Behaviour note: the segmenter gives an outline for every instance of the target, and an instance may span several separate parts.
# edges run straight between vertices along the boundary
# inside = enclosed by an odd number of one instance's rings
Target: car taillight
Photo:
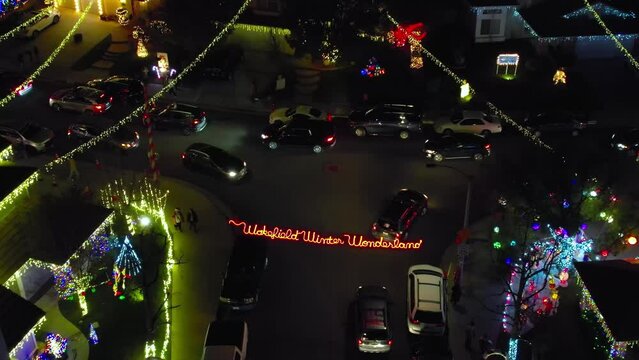
[[[70,136],[71,136],[72,132],[71,129],[68,129],[67,131],[67,135]]]
[[[410,322],[413,324],[417,324],[421,323],[419,321],[412,318],[410,318]]]
[[[329,113],[327,115],[327,121],[331,122],[333,119],[333,115]]]
[[[333,136],[329,136],[325,138],[325,142],[328,143],[332,143],[334,141],[335,137]]]
[[[193,125],[196,125],[200,123],[200,120],[196,119],[195,118],[192,122]]]
[[[180,157],[182,158],[180,159],[185,159],[186,157],[186,153],[181,153]]]
[[[203,110],[201,113],[201,117],[205,117],[206,114]]]
[[[401,233],[397,232],[399,233],[396,233],[395,238],[397,240],[399,240],[401,237]]]
[[[363,341],[360,337],[357,341],[358,345],[362,345],[363,343]]]
[[[378,226],[376,222],[374,225],[373,223],[373,231],[377,231],[378,230]]]
[[[388,340],[388,342],[387,342],[389,346],[391,346],[393,342],[393,340]]]
[[[485,146],[484,144],[484,148],[488,151],[492,150],[491,149],[491,145],[490,144],[486,144]]]
[[[113,97],[112,96],[109,98],[109,102],[113,102]]]
[[[95,110],[102,110],[103,106],[104,105],[99,104],[95,104],[97,105],[94,105]]]

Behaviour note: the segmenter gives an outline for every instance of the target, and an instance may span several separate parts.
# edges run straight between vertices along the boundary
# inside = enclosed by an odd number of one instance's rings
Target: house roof
[[[80,247],[108,216],[113,211],[102,207],[87,203],[78,198],[62,198],[52,197],[46,198],[33,199],[34,204],[17,210],[0,223],[0,284],[4,282],[30,258],[54,264],[63,264]]]
[[[565,37],[582,36],[605,35],[605,32],[592,16],[581,0],[564,0],[560,1],[546,1],[525,9],[518,10],[521,15],[540,37]],[[639,2],[628,0],[602,0],[591,3],[607,26],[615,34],[639,34]]]
[[[16,347],[20,342],[46,313],[35,305],[19,296],[3,286],[0,286],[0,329],[8,349],[10,350]]]
[[[468,0],[471,6],[474,7],[479,7],[500,6],[517,6],[519,1],[515,0]]]
[[[629,284],[636,284],[639,280],[639,260],[631,259],[621,260],[578,262],[574,264],[584,285],[587,289],[616,341],[630,341],[639,340],[639,329],[636,325],[639,321],[639,309],[636,305],[636,299],[631,295],[634,290]]]
[[[33,167],[13,166],[0,166],[0,177],[3,181],[0,181],[0,201],[10,194],[15,188],[23,182],[38,169]],[[5,149],[4,148],[0,148],[0,151]]]

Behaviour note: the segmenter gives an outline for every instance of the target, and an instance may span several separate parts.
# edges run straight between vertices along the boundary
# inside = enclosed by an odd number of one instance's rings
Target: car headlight
[[[261,134],[261,138],[263,139],[267,139],[269,136],[265,134]]]
[[[435,152],[436,151],[427,149],[423,151],[427,154],[435,154]]]
[[[247,298],[243,299],[243,301],[245,304],[249,304],[254,302],[255,300],[255,298],[253,297],[249,298]]]
[[[247,163],[245,162],[243,162],[243,166],[246,167],[247,165]]]
[[[221,297],[219,298],[220,302],[225,303],[230,303],[231,301],[231,299],[226,297]]]
[[[235,177],[237,174],[237,172],[233,171],[229,171],[231,172],[228,172],[229,177]]]
[[[623,150],[628,149],[628,146],[624,144],[618,143],[617,146],[618,149]]]
[[[120,145],[122,146],[120,147],[127,148],[131,147],[131,145],[127,143],[121,143]]]

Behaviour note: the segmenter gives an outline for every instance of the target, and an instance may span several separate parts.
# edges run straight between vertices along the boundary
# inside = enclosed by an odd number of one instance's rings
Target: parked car
[[[393,338],[391,330],[390,307],[390,300],[388,292],[386,288],[381,286],[360,286],[357,291],[356,298],[355,325],[356,334],[358,349],[360,352],[373,353],[385,353],[390,351],[393,342]]]
[[[130,150],[138,147],[140,139],[138,132],[125,127],[122,127],[108,138],[108,143],[112,146],[124,150]],[[67,137],[71,140],[76,140],[87,141],[97,136],[105,130],[93,125],[82,123],[73,123],[75,124],[70,124],[67,130]]]
[[[185,135],[190,135],[196,132],[202,131],[207,125],[207,120],[206,113],[199,108],[195,106],[182,103],[177,103],[173,102],[158,110],[153,110],[147,115],[151,117],[153,127],[159,130],[172,129],[178,129]]]
[[[480,111],[468,111],[466,110],[453,113],[450,117],[442,118],[439,119],[435,122],[433,127],[435,132],[449,135],[453,133],[466,133],[486,135],[498,133],[501,133],[502,129],[501,124],[497,118],[492,117],[485,113]]]
[[[587,119],[589,118],[584,114],[579,114],[569,111],[549,111],[527,116],[524,121],[524,124],[527,129],[535,133],[536,136],[540,136],[544,133],[549,132],[564,132],[569,133],[573,136],[578,136],[587,126],[595,124]]]
[[[203,72],[203,77],[214,80],[230,80],[233,78],[235,70],[244,58],[244,52],[242,48],[238,46],[227,46],[218,50],[214,50],[211,55],[208,56],[208,60],[205,60],[205,64]]]
[[[40,20],[22,30],[20,33],[20,37],[33,39],[37,37],[40,33],[50,26],[58,23],[60,19],[60,11],[56,7],[52,6],[38,11],[33,11],[30,16],[42,16]]]
[[[87,86],[104,91],[108,96],[113,98],[114,100],[132,104],[140,104],[144,102],[145,98],[145,88],[143,83],[139,80],[122,76],[112,76],[105,79],[95,79],[87,82]]]
[[[263,273],[268,264],[268,240],[264,238],[247,237],[247,236],[236,238],[224,275],[220,298],[220,302],[229,306],[234,310],[248,310],[253,308],[257,305],[260,289],[260,284]]]
[[[447,324],[446,281],[443,271],[439,268],[429,265],[414,265],[409,268],[408,273],[408,291],[407,302],[408,316],[407,321],[409,333],[418,334],[445,335]]]
[[[439,162],[452,159],[471,159],[480,161],[491,155],[491,144],[487,139],[479,135],[460,133],[456,133],[451,135],[434,135],[429,137],[425,142],[423,147],[423,151],[427,159]]]
[[[207,174],[220,175],[231,181],[236,181],[245,177],[248,172],[247,164],[242,160],[230,154],[224,150],[211,145],[200,143],[194,143],[187,148],[185,152],[181,155],[182,161],[185,167],[192,170],[202,172]]]
[[[22,145],[33,149],[38,152],[43,152],[52,146],[52,140],[54,137],[53,131],[36,123],[28,123],[24,124],[16,123],[12,125],[0,125],[0,136],[2,137],[14,145]]]
[[[611,148],[620,151],[627,152],[634,155],[639,151],[639,128],[634,128],[616,132],[612,135],[610,140],[610,144]]]
[[[273,110],[269,117],[269,124],[279,123],[284,124],[291,122],[293,120],[319,120],[332,121],[332,115],[311,106],[305,105],[299,105],[297,106],[288,108],[284,107]]]
[[[113,99],[107,95],[104,91],[85,86],[77,86],[77,87],[60,90],[57,91],[52,94],[49,100],[49,104],[55,111],[68,110],[84,113],[100,114],[110,109]]]
[[[428,208],[428,197],[420,192],[407,189],[401,189],[395,196],[390,203],[384,210],[379,218],[372,226],[371,234],[374,238],[391,241],[396,240],[403,240],[407,238],[409,230],[417,217],[425,215]]]
[[[206,333],[203,352],[201,360],[246,360],[248,337],[248,327],[246,322],[241,320],[219,320],[219,319],[210,323]]]
[[[331,122],[312,120],[304,120],[296,119],[286,124],[280,122],[272,124],[265,128],[261,135],[262,142],[272,150],[278,149],[280,145],[303,147],[311,147],[314,153],[319,153],[335,145],[336,141],[335,128]]]
[[[349,125],[356,136],[363,137],[368,135],[379,136],[398,136],[402,139],[408,139],[413,134],[421,133],[422,129],[422,125],[423,115],[420,109],[413,105],[403,104],[380,104],[365,111],[355,111],[350,114],[349,119]]]
[[[5,96],[7,92],[11,92],[18,96],[22,96],[27,94],[32,90],[33,80],[29,80],[29,81],[25,83],[26,78],[24,75],[14,72],[4,70],[0,70],[0,88],[2,89],[3,95],[1,96]]]

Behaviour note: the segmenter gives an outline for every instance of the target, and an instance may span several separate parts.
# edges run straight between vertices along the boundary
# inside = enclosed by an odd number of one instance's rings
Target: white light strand
[[[522,126],[496,107],[495,105],[490,102],[485,103],[493,112],[507,123],[512,126],[534,143],[550,151],[554,151],[553,148],[548,145],[541,140],[534,133]],[[456,81],[459,86],[467,85],[471,95],[477,94],[476,93],[475,89],[467,83],[468,82],[457,75],[419,42],[415,40],[415,46],[420,48],[420,51],[424,54],[441,69],[452,78]],[[414,37],[406,30],[387,12],[386,15],[393,25],[402,31],[410,40]]]
[[[41,74],[41,72],[50,66],[53,61],[57,56],[62,49],[67,45],[73,35],[77,30],[94,4],[95,0],[91,0],[91,1],[81,14],[79,18],[71,29],[60,43],[43,63],[23,82],[22,86],[27,86],[28,82],[31,81]],[[12,91],[11,93],[0,100],[0,107],[4,107],[12,100],[16,97],[16,93]]]
[[[112,134],[119,130],[123,126],[142,114],[147,104],[156,102],[170,90],[185,76],[202,61],[211,50],[234,25],[240,16],[248,7],[252,0],[246,0],[236,13],[220,32],[191,63],[184,68],[184,70],[173,79],[157,93],[148,99],[144,103],[134,110],[128,115],[116,123],[85,143],[45,165],[45,169],[48,173],[56,165],[62,164],[72,158],[77,154],[82,152],[92,147],[105,140]]]
[[[46,11],[42,11],[27,20],[8,32],[0,36],[0,42],[5,41],[15,36],[24,29],[32,25],[37,22],[41,19],[46,15]]]
[[[608,36],[612,40],[622,53],[636,70],[639,70],[639,63],[632,55],[624,46],[619,40],[610,30],[603,21],[599,15],[593,7],[588,0],[583,0],[585,5],[592,14],[596,21],[602,28]]]

